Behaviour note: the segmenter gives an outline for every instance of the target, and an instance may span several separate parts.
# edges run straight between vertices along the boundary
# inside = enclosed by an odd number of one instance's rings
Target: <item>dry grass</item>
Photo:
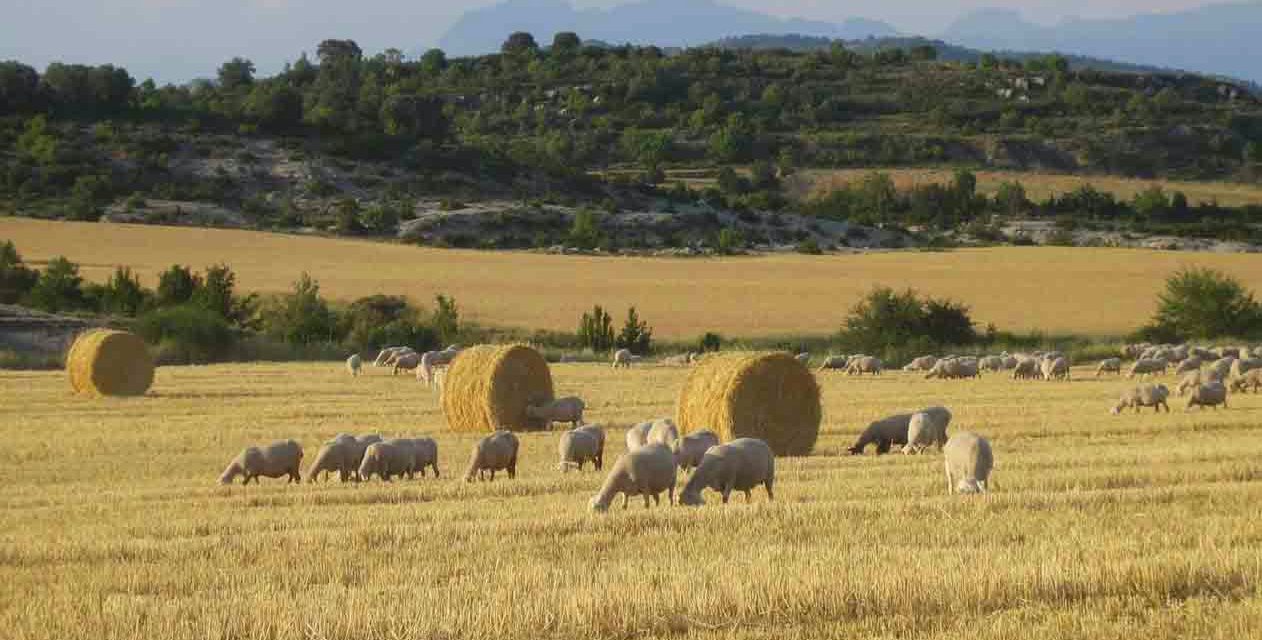
[[[777,500],[708,507],[618,511],[599,518],[584,511],[600,476],[555,471],[555,433],[525,433],[518,480],[465,485],[455,479],[477,435],[444,431],[436,399],[413,381],[377,370],[352,381],[338,363],[160,368],[150,397],[92,400],[71,395],[59,373],[0,373],[0,478],[7,489],[0,498],[0,627],[11,640],[66,638],[270,638],[274,639],[754,637],[939,638],[1244,638],[1262,635],[1262,543],[1257,516],[1262,484],[1262,396],[1233,397],[1231,411],[1110,416],[1106,409],[1127,382],[1017,383],[998,377],[948,383],[895,374],[874,378],[823,377],[824,425],[814,457],[778,461]],[[341,431],[434,435],[439,444],[443,479],[360,484],[216,486],[217,471],[246,444],[294,436],[312,456],[321,441]],[[978,498],[946,497],[940,456],[841,456],[862,425],[879,415],[941,402],[954,410],[957,427],[991,436],[997,456],[993,495]],[[559,393],[585,396],[592,419],[618,425],[669,413],[686,370],[650,367],[618,372],[597,365],[561,365],[553,369]],[[610,433],[610,461],[623,449],[620,429]]]
[[[972,305],[975,320],[1005,329],[1114,335],[1134,330],[1150,316],[1166,275],[1184,265],[1212,266],[1234,274],[1255,289],[1262,278],[1262,260],[1250,255],[1221,255],[1110,249],[1004,248],[935,253],[906,252],[843,256],[782,255],[720,259],[610,258],[422,249],[409,246],[241,231],[83,223],[60,223],[0,217],[0,238],[12,239],[26,259],[40,261],[62,254],[84,265],[84,275],[99,282],[107,279],[116,265],[131,265],[151,287],[158,273],[176,262],[199,268],[226,260],[234,269],[244,290],[285,292],[303,270],[319,280],[323,294],[345,300],[378,293],[406,295],[427,305],[438,292],[454,295],[467,318],[495,325],[573,331],[581,314],[598,302],[620,314],[627,305],[635,305],[661,338],[692,338],[706,331],[742,336],[833,332],[840,325],[850,305],[876,284],[914,287],[936,296],[948,296]]]
[[[1018,181],[1025,187],[1029,199],[1043,201],[1050,195],[1067,193],[1089,184],[1101,191],[1112,193],[1121,200],[1130,200],[1136,194],[1154,186],[1160,186],[1168,192],[1183,191],[1192,204],[1215,201],[1224,206],[1239,206],[1262,203],[1262,185],[1231,182],[1192,182],[1136,179],[1107,176],[1081,176],[1049,173],[980,171],[975,173],[978,179],[978,191],[990,195],[996,192],[1001,182]],[[932,183],[945,184],[953,179],[954,172],[950,170],[917,168],[913,169],[883,169],[811,170],[801,172],[804,193],[815,195],[823,195],[839,187],[855,182],[876,171],[888,174],[901,190]]]

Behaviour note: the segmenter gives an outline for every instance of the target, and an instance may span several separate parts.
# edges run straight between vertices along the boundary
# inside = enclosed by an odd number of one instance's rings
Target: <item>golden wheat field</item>
[[[457,480],[476,435],[447,432],[434,395],[410,379],[375,369],[353,380],[336,364],[162,367],[146,398],[94,400],[73,397],[61,372],[0,372],[0,505],[0,635],[14,639],[229,638],[764,638],[1223,638],[1262,638],[1262,517],[1262,396],[1232,396],[1229,410],[1154,415],[1108,415],[1110,403],[1131,382],[1076,375],[1072,383],[1015,382],[1001,376],[947,383],[899,373],[865,379],[822,373],[825,424],[814,456],[777,461],[776,501],[757,490],[752,501],[691,508],[617,509],[598,517],[584,509],[601,476],[556,471],[556,433],[524,434],[518,479],[469,484]],[[439,441],[442,477],[392,483],[217,486],[217,474],[243,446],[292,436],[312,458],[319,443],[340,431],[433,436]],[[841,456],[862,425],[881,415],[937,403],[955,411],[952,430],[971,429],[991,437],[997,462],[989,496],[947,496],[940,455]],[[670,414],[686,370],[649,366],[619,372],[598,365],[554,365],[558,393],[586,397],[589,419],[611,425],[608,463],[623,451],[622,429],[633,421]]]
[[[935,252],[904,252],[819,256],[783,255],[706,259],[558,256],[518,252],[485,252],[429,249],[397,244],[229,230],[42,221],[0,217],[0,239],[12,239],[25,259],[38,263],[61,254],[82,265],[84,276],[101,282],[119,265],[131,266],[153,287],[158,273],[176,262],[199,268],[227,261],[237,273],[239,286],[246,291],[280,292],[289,290],[302,271],[319,280],[324,295],[345,301],[373,294],[406,295],[425,305],[439,292],[455,296],[466,319],[497,326],[574,331],[581,313],[600,303],[619,315],[626,306],[635,305],[660,338],[690,339],[709,330],[741,337],[835,332],[852,304],[875,285],[917,288],[923,293],[969,303],[976,321],[1006,329],[1116,336],[1136,329],[1150,317],[1167,274],[1186,265],[1212,266],[1233,274],[1254,290],[1262,286],[1262,257],[1240,254],[1227,255],[1111,249],[1016,247]]]
[[[1213,202],[1232,207],[1262,204],[1262,186],[1247,183],[1216,181],[1193,182],[1189,181],[1155,180],[1109,176],[1084,176],[1050,173],[1030,172],[976,171],[978,192],[993,196],[1003,182],[1020,182],[1031,200],[1041,201],[1052,195],[1063,195],[1088,184],[1100,191],[1113,194],[1118,200],[1128,201],[1141,192],[1156,186],[1170,193],[1182,191],[1191,203]],[[806,193],[813,195],[823,195],[841,186],[858,181],[875,172],[885,173],[891,177],[898,188],[903,190],[934,183],[945,184],[953,180],[954,172],[950,170],[917,168],[890,168],[886,169],[855,169],[803,171],[800,183]]]

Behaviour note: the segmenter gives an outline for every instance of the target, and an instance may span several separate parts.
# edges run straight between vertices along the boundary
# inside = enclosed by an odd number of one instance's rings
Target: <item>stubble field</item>
[[[584,509],[602,476],[556,471],[555,433],[525,434],[518,479],[469,484],[458,481],[475,436],[446,431],[435,394],[380,369],[353,380],[336,364],[161,367],[150,396],[125,401],[75,398],[60,372],[0,372],[0,506],[0,628],[5,638],[276,638],[795,638],[1245,638],[1262,636],[1262,519],[1262,396],[1233,395],[1230,410],[1183,413],[1110,416],[1107,409],[1130,381],[1092,379],[1079,369],[1070,383],[1014,382],[1003,376],[945,383],[900,373],[865,379],[821,373],[825,424],[814,456],[777,460],[777,499],[719,506],[713,493],[706,507],[614,510],[600,517]],[[435,436],[443,477],[392,483],[217,486],[217,474],[243,446],[292,436],[304,445],[309,462],[321,442],[339,432]],[[954,410],[952,430],[970,429],[991,437],[997,457],[990,496],[946,496],[940,455],[842,456],[861,426],[880,415],[942,403]],[[687,370],[652,366],[616,372],[603,365],[554,365],[558,393],[584,396],[589,419],[611,426],[607,462],[623,452],[622,430],[634,421],[670,414]]]
[[[104,282],[118,265],[134,268],[146,286],[155,286],[158,273],[177,263],[198,269],[225,261],[233,268],[243,291],[285,292],[304,270],[319,281],[323,295],[344,301],[375,294],[408,295],[416,303],[430,304],[437,293],[455,296],[465,319],[503,327],[573,332],[582,313],[601,303],[617,316],[634,304],[659,338],[691,340],[708,331],[739,337],[835,333],[851,306],[874,286],[913,287],[934,297],[947,297],[969,304],[980,327],[992,323],[1004,330],[1115,336],[1135,330],[1150,318],[1167,275],[1183,266],[1206,266],[1224,270],[1256,291],[1262,281],[1262,260],[1256,256],[1104,249],[1020,247],[933,252],[905,252],[820,256],[784,255],[706,259],[553,256],[533,253],[436,250],[398,244],[241,231],[88,223],[49,222],[0,217],[0,240],[12,239],[24,258],[37,264],[60,254],[81,264],[86,278]]]

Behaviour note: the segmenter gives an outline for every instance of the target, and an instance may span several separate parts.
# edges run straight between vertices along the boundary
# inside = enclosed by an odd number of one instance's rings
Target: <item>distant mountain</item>
[[[583,38],[613,43],[653,44],[664,47],[700,45],[727,37],[753,33],[792,33],[837,39],[859,39],[871,36],[893,36],[898,30],[886,23],[864,19],[852,19],[840,24],[800,19],[784,19],[719,3],[713,0],[640,0],[606,9],[577,9],[565,0],[508,0],[500,4],[467,12],[441,37],[440,46],[450,55],[473,55],[497,51],[508,34],[517,31],[530,31],[543,46],[549,43],[556,32],[573,30]]]
[[[1255,1],[1212,5],[1175,13],[1139,15],[1127,18],[1102,20],[1071,19],[1054,26],[1041,26],[1027,22],[1015,10],[995,8],[979,10],[961,17],[941,35],[944,40],[979,49],[1027,51],[1056,51],[1111,60],[1242,78],[1256,83],[1262,80],[1262,2]]]

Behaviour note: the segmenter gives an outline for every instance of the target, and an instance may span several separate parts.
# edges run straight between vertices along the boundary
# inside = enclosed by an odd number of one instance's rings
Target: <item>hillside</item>
[[[981,197],[967,173],[952,188],[899,191],[879,177],[804,201],[792,189],[794,171],[881,168],[1035,171],[1092,176],[1118,175],[1160,180],[1256,182],[1262,173],[1262,104],[1239,85],[1194,75],[1136,74],[1076,68],[1057,55],[1016,61],[986,55],[974,62],[942,60],[930,44],[853,50],[840,43],[809,52],[691,49],[668,56],[656,47],[589,47],[576,34],[561,34],[546,48],[527,34],[515,34],[497,55],[452,59],[436,49],[413,61],[394,51],[368,58],[352,40],[329,40],[277,76],[257,77],[249,60],[225,62],[214,81],[179,87],[137,83],[123,68],[52,64],[42,72],[18,63],[0,63],[0,212],[41,217],[234,226],[404,238],[429,244],[497,248],[568,246],[727,250],[763,246],[799,246],[806,251],[877,244],[872,228],[906,238],[905,227],[926,230],[923,240],[1001,215],[1071,219],[1138,232],[1259,241],[1262,207],[1234,206],[1161,189],[1126,200],[1090,191],[1034,202],[1015,184],[1000,195]],[[702,190],[664,178],[691,170],[712,178]]]

